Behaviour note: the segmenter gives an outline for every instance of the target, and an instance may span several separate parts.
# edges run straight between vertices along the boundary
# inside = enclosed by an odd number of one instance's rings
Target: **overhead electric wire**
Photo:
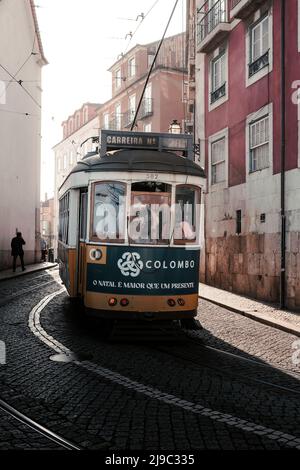
[[[130,35],[130,39],[124,51],[125,52],[120,53],[118,57],[118,60],[120,56],[121,64],[121,68],[123,64],[122,61],[122,60],[128,51],[130,45],[137,32],[141,26],[144,21],[149,15],[158,3],[161,0],[156,0],[144,16],[142,12],[140,15],[137,16],[136,22],[140,16],[141,20],[137,27],[132,34],[131,32]],[[129,99],[129,91],[127,87],[126,92]]]
[[[150,69],[147,76],[141,96],[139,102],[138,106],[136,110],[135,115],[131,126],[131,130],[132,132],[134,128],[136,123],[138,114],[140,110],[145,92],[150,79],[151,74],[158,56],[162,45],[166,35],[168,29],[172,19],[177,6],[179,0],[175,0],[175,3],[165,29],[162,37],[158,47],[153,61],[152,62]]]
[[[23,85],[23,81],[21,80],[17,80],[16,77],[29,60],[32,55],[35,55],[34,50],[35,40],[35,36],[34,39],[31,52],[24,62],[19,68],[15,74],[10,73],[8,69],[2,64],[0,62],[0,66],[11,78],[11,80],[6,87],[5,89],[5,93],[6,91],[12,82],[16,82],[32,100],[41,110],[41,105],[32,95]]]
[[[41,83],[41,80],[21,80],[22,83]],[[12,80],[0,80],[3,82],[12,82]]]
[[[30,113],[24,112],[15,111],[4,109],[0,109],[0,112],[5,113],[14,114],[23,115],[29,117],[38,117],[38,115]]]
[[[3,66],[0,62],[0,66],[12,79],[12,81],[14,81],[19,84],[24,91],[32,100],[41,110],[41,106],[38,102],[32,95],[22,84],[23,83],[19,81],[5,68],[7,67]]]
[[[13,74],[13,78],[8,81],[8,83],[3,92],[0,96],[0,100],[2,97],[7,91],[9,87],[15,80],[17,81],[20,86],[21,84],[25,82],[22,80],[17,80],[16,79],[17,76],[27,63],[32,56],[33,55],[35,55],[34,50],[35,42],[36,38],[34,37],[32,48],[30,53],[23,63],[18,69],[14,75]]]
[[[129,46],[131,43],[134,37],[144,21],[152,11],[158,3],[161,0],[156,0],[153,4],[148,11],[141,20],[137,27],[132,34],[132,35],[129,41],[123,54],[124,56],[128,50]]]

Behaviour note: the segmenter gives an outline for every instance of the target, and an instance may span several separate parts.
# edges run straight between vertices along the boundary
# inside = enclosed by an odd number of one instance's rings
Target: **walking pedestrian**
[[[46,262],[47,246],[47,245],[46,241],[42,238],[40,242],[41,254],[41,262]]]
[[[24,254],[23,247],[26,243],[22,237],[22,233],[21,232],[17,232],[17,236],[12,239],[11,244],[11,254],[13,257],[13,272],[17,271],[16,270],[16,266],[17,258],[20,257],[22,271],[25,271],[24,260]]]

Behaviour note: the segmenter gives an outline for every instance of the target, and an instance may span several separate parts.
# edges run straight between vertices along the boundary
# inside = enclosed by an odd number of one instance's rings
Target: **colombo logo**
[[[130,253],[128,252],[123,254],[122,258],[118,260],[118,267],[123,275],[127,277],[129,276],[133,277],[137,277],[140,273],[143,268],[144,264],[141,260],[141,256],[137,253]]]

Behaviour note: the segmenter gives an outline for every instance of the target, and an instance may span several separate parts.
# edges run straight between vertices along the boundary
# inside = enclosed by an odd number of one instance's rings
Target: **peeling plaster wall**
[[[279,302],[279,290],[281,249],[280,218],[280,175],[274,175],[251,182],[206,195],[206,282],[217,287],[266,301]],[[287,267],[287,292],[288,306],[293,309],[300,309],[300,168],[286,172],[287,195],[286,199],[287,225],[286,263]],[[236,210],[242,210],[242,232],[239,236],[236,232]],[[261,224],[260,217],[261,213],[266,215],[266,222]]]

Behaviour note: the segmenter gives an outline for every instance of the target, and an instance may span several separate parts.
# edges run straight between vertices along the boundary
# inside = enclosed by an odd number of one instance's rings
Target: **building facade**
[[[53,245],[56,253],[57,239],[58,213],[58,201],[57,196],[59,188],[76,162],[80,160],[89,152],[95,149],[95,145],[92,138],[99,136],[99,117],[98,112],[102,105],[98,103],[85,103],[81,108],[77,110],[62,123],[63,136],[62,140],[53,148],[55,161],[54,204],[54,241]]]
[[[41,202],[41,238],[45,240],[47,244],[47,248],[49,249],[54,247],[54,236],[55,238],[54,231],[54,198],[48,198],[46,193],[45,200]]]
[[[40,176],[41,132],[41,70],[43,65],[47,64],[44,54],[34,5],[32,0],[1,0],[0,5],[0,55],[1,59],[0,76],[0,217],[1,224],[0,237],[0,269],[5,269],[11,266],[11,252],[10,243],[17,231],[21,231],[26,242],[25,251],[25,263],[33,263],[38,259],[40,224]]]
[[[148,84],[146,88],[134,130],[145,132],[167,132],[172,121],[177,120],[184,132],[187,121],[187,106],[186,85],[187,81],[185,47],[185,34],[179,34],[165,39],[156,61]],[[147,75],[156,53],[159,42],[155,42],[147,45],[138,45],[122,56],[110,69],[112,76],[112,99],[105,103],[99,112],[100,127],[104,129],[119,130],[130,130],[143,90]]]
[[[86,103],[78,110],[77,110],[62,123],[63,137],[61,141],[53,148],[55,161],[55,194],[60,186],[71,169],[75,165],[77,161],[83,158],[87,153],[93,149],[93,144],[91,138],[99,134],[99,122],[98,111],[102,105],[98,103]]]
[[[126,54],[121,57],[110,69],[112,76],[112,98],[102,105],[98,104],[86,103],[62,124],[63,132],[63,140],[53,148],[55,159],[55,196],[54,200],[55,226],[55,237],[57,237],[58,213],[58,189],[74,164],[89,152],[95,150],[99,144],[91,138],[99,136],[100,129],[121,130],[130,130],[131,126],[144,86],[149,69],[154,59],[159,42],[155,42],[147,45],[137,45]],[[146,89],[136,124],[133,130],[147,132],[168,132],[170,124],[175,120],[180,124],[182,131],[184,131],[189,118],[187,111],[187,81],[185,47],[185,33],[166,38],[162,46]],[[55,250],[57,244],[55,239],[54,244]]]
[[[300,2],[296,0],[210,0],[206,1],[188,2],[188,15],[191,22],[195,21],[194,28],[196,67],[196,131],[200,136],[208,181],[206,199],[206,250],[205,277],[207,283],[221,288],[267,301],[281,302],[293,309],[300,310],[300,175],[299,116],[297,102],[297,90],[299,86],[300,44]]]

